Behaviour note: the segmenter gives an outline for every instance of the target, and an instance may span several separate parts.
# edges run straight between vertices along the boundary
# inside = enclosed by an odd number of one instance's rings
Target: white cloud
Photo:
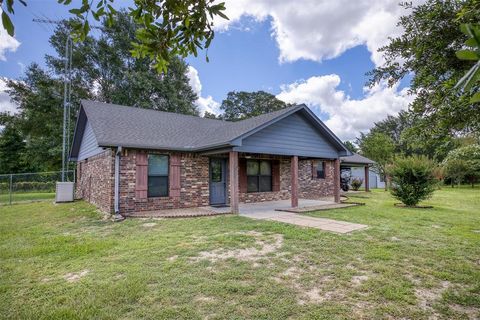
[[[8,51],[15,52],[18,47],[20,46],[20,42],[19,42],[14,38],[8,35],[8,34],[1,25],[0,28],[0,61],[6,61],[6,54]],[[2,11],[0,8],[0,13],[1,15]]]
[[[364,88],[365,97],[361,99],[353,99],[337,88],[341,80],[339,76],[335,74],[312,77],[304,81],[300,81],[287,85],[282,86],[282,90],[276,97],[288,103],[306,103],[314,112],[328,115],[328,120],[325,121],[326,125],[342,140],[351,140],[358,136],[360,132],[364,132],[371,128],[375,122],[381,121],[388,115],[395,115],[400,111],[406,109],[414,97],[408,95],[407,89],[398,90],[398,85],[390,88],[383,83],[371,88]]]
[[[1,78],[0,76],[0,112],[4,112],[6,111],[11,113],[15,113],[17,110],[17,108],[16,104],[12,103],[9,96],[6,91],[7,89],[6,82],[6,78]]]
[[[287,0],[226,0],[226,13],[230,20],[225,20],[219,17],[215,19],[215,27],[219,30],[226,30],[233,24],[238,23],[242,16],[249,16],[258,21],[263,21],[269,17],[272,19],[272,35],[275,39],[280,50],[279,61],[287,62],[305,59],[316,61],[337,57],[347,50],[359,45],[365,45],[371,53],[371,59],[377,65],[381,64],[383,58],[376,50],[389,42],[387,38],[399,35],[401,31],[396,25],[399,17],[405,13],[404,9],[398,5],[399,0],[359,0],[355,1],[347,0],[299,0],[295,1]]]
[[[198,96],[196,103],[200,111],[200,114],[203,115],[207,111],[211,113],[218,114],[220,113],[220,103],[214,100],[212,96],[203,97],[201,96],[202,87],[198,72],[194,67],[190,66],[188,68],[187,75],[189,78],[189,83],[193,90]]]

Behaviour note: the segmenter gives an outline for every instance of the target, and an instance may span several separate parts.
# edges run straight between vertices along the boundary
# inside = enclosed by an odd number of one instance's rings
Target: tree
[[[225,9],[224,3],[217,3],[212,0],[180,0],[174,1],[163,0],[159,1],[134,1],[133,5],[128,10],[128,15],[143,27],[136,30],[132,54],[135,58],[148,58],[154,61],[154,69],[165,72],[172,58],[177,56],[186,57],[191,54],[197,56],[199,49],[208,48],[214,37],[213,20],[216,15],[225,19],[229,18],[223,13]],[[72,8],[69,12],[77,18],[72,26],[73,33],[77,40],[85,40],[90,30],[90,15],[98,22],[103,16],[109,25],[113,24],[118,13],[112,6],[113,0],[82,0],[80,8]],[[14,14],[14,4],[20,2],[23,6],[27,5],[27,0],[0,0],[0,6],[2,10],[2,25],[12,37],[14,33],[14,26],[8,14]],[[58,4],[70,5],[72,0],[57,0]]]
[[[24,164],[25,158],[25,143],[17,129],[12,126],[6,126],[0,133],[0,174],[13,173],[18,173],[23,171],[26,169]]]
[[[409,111],[401,111],[395,116],[389,115],[383,120],[375,123],[373,127],[369,130],[369,133],[381,133],[385,134],[391,138],[394,144],[396,154],[408,156],[416,154],[423,155],[441,162],[445,158],[449,151],[457,147],[459,138],[444,133],[440,134],[434,134],[429,130],[425,130],[423,123],[424,120],[413,113]],[[362,136],[356,139],[361,140]]]
[[[353,153],[357,153],[358,152],[358,148],[350,141],[344,141],[343,143],[347,149]]]
[[[446,132],[436,132],[432,130],[428,130],[428,124],[427,126],[428,119],[419,119],[421,120],[411,127],[405,129],[402,133],[401,137],[402,145],[406,148],[402,149],[401,154],[408,155],[424,155],[439,162],[441,162],[447,156],[448,152],[455,148],[459,145],[462,136],[457,137]]]
[[[468,166],[465,160],[461,159],[451,159],[449,160],[444,162],[444,168],[446,177],[450,180],[452,188],[453,188],[455,184],[456,184],[460,185],[463,180],[465,179],[466,173],[468,170]]]
[[[110,28],[106,26],[98,38],[87,37],[83,42],[76,44],[72,59],[72,110],[69,122],[74,125],[80,99],[94,99],[114,103],[194,115],[199,115],[195,103],[197,97],[190,86],[186,73],[187,65],[182,59],[172,58],[168,72],[161,75],[153,70],[149,59],[133,59],[129,53],[137,26],[128,15],[119,13]],[[59,56],[46,56],[46,62],[48,69],[44,70],[36,64],[29,65],[20,81],[8,81],[7,86],[11,99],[18,104],[18,113],[8,116],[0,114],[0,125],[13,128],[22,136],[21,140],[25,142],[25,159],[24,167],[36,171],[53,171],[61,168],[63,101],[63,84],[62,77],[64,73],[62,57],[67,34],[65,28],[59,27],[49,41]],[[73,137],[73,125],[70,128],[70,137]]]
[[[370,133],[383,133],[391,138],[395,146],[395,152],[401,154],[411,154],[410,147],[405,139],[403,139],[403,135],[406,130],[410,128],[414,125],[414,116],[410,113],[406,111],[401,111],[395,116],[389,115],[383,120],[375,123],[373,127],[370,129]]]
[[[73,75],[83,86],[94,92],[95,98],[101,101],[171,112],[194,115],[199,115],[195,102],[198,97],[189,84],[189,79],[187,75],[188,65],[181,59],[177,57],[171,58],[168,71],[163,74],[158,74],[153,70],[149,59],[133,59],[129,53],[133,48],[132,42],[135,38],[135,34],[139,27],[127,13],[119,10],[114,21],[109,24],[104,20],[104,28],[98,39],[89,36],[81,43],[77,44],[73,54],[72,61]],[[47,65],[58,75],[63,74],[64,70],[63,51],[69,22],[65,21],[63,25],[57,28],[55,33],[50,39],[51,44],[59,56],[46,56]]]
[[[459,18],[458,20],[468,20],[472,17],[476,22],[475,24],[469,23],[462,24],[460,30],[469,37],[465,42],[465,46],[470,49],[463,49],[456,52],[458,59],[474,61],[475,63],[457,83],[455,88],[460,88],[468,93],[472,92],[472,96],[469,102],[476,103],[480,102],[480,93],[479,89],[480,77],[480,26],[478,17],[480,16],[480,6],[478,5],[478,1],[469,1],[458,14]]]
[[[465,41],[465,45],[469,48],[457,51],[456,54],[458,58],[463,60],[474,61],[476,62],[457,83],[455,87],[466,91],[467,93],[473,91],[470,101],[471,103],[480,102],[480,92],[478,88],[478,84],[480,81],[480,25],[466,24],[461,25],[461,31],[468,36],[468,40]]]
[[[391,138],[385,134],[381,133],[370,133],[366,135],[362,133],[360,138],[358,139],[358,143],[361,154],[375,161],[376,163],[374,167],[380,175],[382,175],[386,178],[385,185],[385,190],[387,190],[387,166],[391,163],[393,159],[395,146]]]
[[[433,173],[433,175],[437,181],[438,183],[438,188],[440,189],[442,184],[443,184],[445,177],[445,170],[444,166],[440,165],[438,165],[434,168]]]
[[[225,120],[236,121],[245,119],[267,113],[283,109],[291,105],[278,99],[272,94],[262,91],[252,92],[236,91],[228,92],[227,98],[223,100],[220,109],[224,111],[223,117]]]
[[[460,133],[476,131],[480,130],[480,113],[477,105],[471,103],[469,95],[464,94],[458,95],[458,90],[454,88],[459,79],[473,66],[474,62],[465,60],[460,60],[455,56],[458,50],[463,49],[464,43],[467,38],[460,30],[460,23],[478,22],[478,15],[472,14],[465,14],[459,18],[458,14],[468,5],[473,4],[473,1],[441,0],[430,0],[414,8],[411,3],[404,3],[405,8],[409,10],[410,14],[400,18],[399,25],[404,31],[401,36],[391,39],[388,45],[380,49],[384,56],[385,63],[370,72],[370,86],[385,81],[391,86],[405,78],[411,78],[409,91],[416,96],[411,106],[412,112],[423,120],[419,125],[422,131],[429,134],[433,141],[436,136],[453,135]]]
[[[205,111],[203,117],[205,118],[212,119],[216,119],[221,120],[222,118],[219,114],[217,117],[217,115],[208,111]]]
[[[437,182],[433,174],[435,165],[431,160],[423,156],[411,156],[413,157],[397,158],[389,170],[393,186],[391,190],[392,195],[407,206],[412,207],[416,206],[421,201],[429,198],[433,193]]]
[[[474,188],[475,181],[480,178],[480,144],[472,144],[452,150],[448,155],[445,160],[447,175],[456,182],[459,183],[466,177]]]
[[[62,122],[63,114],[61,93],[63,89],[63,84],[61,80],[53,78],[51,74],[43,70],[37,64],[33,64],[26,68],[24,77],[19,81],[9,81],[7,85],[11,99],[18,105],[18,112],[12,116],[13,120],[5,124],[7,128],[11,127],[21,134],[21,140],[25,141],[26,166],[30,167],[34,171],[49,171],[58,170],[61,166],[62,140]],[[79,87],[75,80],[72,85],[76,94],[73,98],[73,102],[78,106],[78,99],[88,97],[88,91]],[[72,123],[74,120],[74,112],[72,112],[71,117]]]

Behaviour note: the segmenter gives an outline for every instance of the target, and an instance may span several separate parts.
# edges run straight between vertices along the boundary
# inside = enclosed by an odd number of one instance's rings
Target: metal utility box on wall
[[[74,201],[74,182],[57,182],[56,185],[56,196],[55,201],[56,203],[63,202],[70,202]]]

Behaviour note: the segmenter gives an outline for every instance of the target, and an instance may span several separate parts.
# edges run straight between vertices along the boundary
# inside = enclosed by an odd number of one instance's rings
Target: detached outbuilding
[[[370,189],[381,188],[385,188],[385,179],[379,174],[374,170],[375,161],[355,153],[345,157],[341,157],[341,172],[347,171],[351,178],[359,178],[363,180],[361,187],[366,189],[364,191],[369,191]]]
[[[241,121],[231,122],[158,111],[83,100],[77,121],[70,159],[77,162],[76,197],[92,203],[105,212],[121,214],[125,216],[136,212],[215,205],[230,206],[233,212],[238,212],[238,202],[255,202],[290,199],[293,207],[297,206],[299,198],[314,199],[331,196],[340,202],[340,158],[351,154],[333,132],[304,105],[300,105]]]

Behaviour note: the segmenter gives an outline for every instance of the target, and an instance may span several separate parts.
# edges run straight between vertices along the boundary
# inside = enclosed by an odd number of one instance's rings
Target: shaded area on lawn
[[[472,318],[480,314],[480,190],[445,188],[424,204],[432,204],[434,209],[414,209],[393,207],[395,200],[382,190],[358,195],[365,206],[308,213],[313,216],[349,221],[369,225],[370,229],[347,235],[341,235],[269,221],[258,221],[236,216],[223,216],[176,220],[130,219],[116,224],[102,219],[92,206],[82,202],[70,204],[35,203],[0,207],[0,318],[100,318],[107,319],[130,318],[213,318],[381,318],[385,317],[427,319],[432,315],[445,318]]]

